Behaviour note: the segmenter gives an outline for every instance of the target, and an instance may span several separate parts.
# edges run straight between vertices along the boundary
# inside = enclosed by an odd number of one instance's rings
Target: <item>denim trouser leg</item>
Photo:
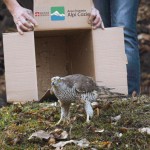
[[[110,0],[111,4],[111,25],[112,27],[119,26],[124,26],[125,45],[125,49],[128,61],[127,69],[128,77],[127,75],[128,83],[128,94],[131,95],[133,91],[136,91],[139,95],[140,89],[140,62],[139,53],[137,36],[136,25],[136,21],[138,8],[139,4],[139,0]]]
[[[112,26],[110,27],[122,26],[124,27],[125,45],[125,49],[128,61],[127,70],[127,71],[128,77],[127,75],[128,83],[128,94],[131,95],[133,91],[136,91],[138,94],[140,91],[140,64],[139,53],[137,37],[136,28],[136,20],[139,2],[139,0],[95,0],[95,6],[100,10],[101,16],[104,22],[105,27],[107,27]],[[109,14],[110,12],[110,16]]]
[[[111,21],[110,6],[110,0],[94,0],[95,6],[100,12],[103,22],[105,27],[111,27]]]

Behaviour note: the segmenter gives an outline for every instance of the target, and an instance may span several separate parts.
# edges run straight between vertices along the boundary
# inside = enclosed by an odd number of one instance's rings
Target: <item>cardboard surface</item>
[[[36,73],[35,54],[34,36],[33,32],[30,32],[26,33],[22,36],[17,33],[11,33],[3,34],[4,53],[5,67],[6,90],[7,94],[7,102],[20,101],[38,100],[37,81]]]
[[[127,84],[127,72],[126,68],[127,60],[125,53],[124,38],[123,32],[123,28],[116,27],[114,28],[107,28],[104,30],[99,29],[92,32],[93,34],[93,42],[94,56],[95,70],[95,74],[96,80],[99,85],[104,85],[111,88],[115,88],[114,91],[117,92],[126,94],[128,93]]]
[[[38,25],[36,29],[35,28],[36,31],[47,30],[55,30],[82,29],[91,28],[91,25],[88,24],[88,17],[92,7],[92,0],[70,0],[72,1],[66,0],[34,0],[34,16],[38,23]]]
[[[71,65],[71,70],[69,74],[78,74],[78,73],[94,77],[95,75],[94,67],[93,52],[92,32],[91,30],[87,30],[82,33],[79,30],[78,35],[74,34],[72,36],[68,37],[67,43],[69,52],[69,56]]]
[[[35,38],[36,55],[37,69],[37,75],[38,85],[39,97],[41,97],[47,90],[50,86],[50,79],[54,76],[60,75],[63,76],[68,74],[66,66],[68,62],[67,59],[68,59],[66,49],[66,38],[63,36],[59,36],[57,37],[41,37]]]

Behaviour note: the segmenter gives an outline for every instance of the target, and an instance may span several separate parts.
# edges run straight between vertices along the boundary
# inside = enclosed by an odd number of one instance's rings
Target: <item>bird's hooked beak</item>
[[[54,81],[51,81],[51,86],[54,86],[55,85]]]

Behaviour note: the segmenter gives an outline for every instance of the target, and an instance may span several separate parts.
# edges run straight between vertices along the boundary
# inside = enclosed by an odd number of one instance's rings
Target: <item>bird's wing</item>
[[[124,94],[113,92],[111,91],[115,88],[110,88],[103,86],[98,86],[95,81],[91,77],[82,75],[80,74],[75,74],[73,75],[66,76],[62,79],[64,79],[65,85],[66,83],[68,87],[71,88],[75,88],[76,90],[76,92],[80,93],[91,92],[95,90],[99,92],[98,93],[102,96],[111,96],[109,97],[123,96]]]
[[[91,92],[95,90],[98,90],[98,87],[95,81],[90,77],[79,74],[74,74],[76,75],[71,75],[64,77],[65,81],[68,86],[68,87],[73,88],[73,87],[75,88],[77,92],[82,93],[87,92]]]

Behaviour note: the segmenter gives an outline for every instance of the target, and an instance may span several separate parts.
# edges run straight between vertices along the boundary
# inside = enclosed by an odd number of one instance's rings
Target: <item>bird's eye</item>
[[[61,82],[61,79],[58,79],[59,82]]]

